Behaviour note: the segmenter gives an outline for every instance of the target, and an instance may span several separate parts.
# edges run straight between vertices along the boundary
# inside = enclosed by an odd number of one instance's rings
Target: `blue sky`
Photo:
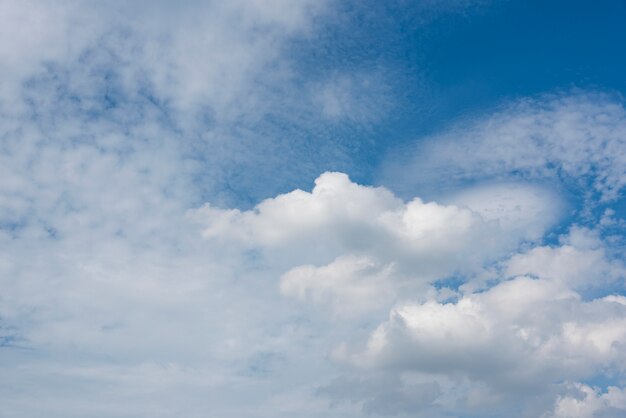
[[[131,1],[1,0],[0,7],[0,417],[384,417],[617,417],[626,414],[626,294],[625,289],[626,189],[626,2],[608,0],[596,4],[580,1],[399,0],[387,2],[336,0]]]

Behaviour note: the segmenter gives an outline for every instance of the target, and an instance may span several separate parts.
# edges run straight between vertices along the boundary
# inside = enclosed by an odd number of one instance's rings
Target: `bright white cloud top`
[[[385,25],[416,33],[458,15],[470,20],[490,8],[486,2],[424,2],[417,6],[330,1],[151,2],[15,1],[0,1],[0,373],[0,417],[304,417],[621,417],[626,415],[626,202],[626,105],[620,94],[587,88],[518,97],[446,122],[425,136],[405,126],[438,87],[429,85],[426,68],[400,64],[381,52],[371,62],[364,59],[382,39],[397,40]],[[411,82],[422,90],[424,103],[407,111]],[[400,144],[390,139],[393,135],[411,138]]]

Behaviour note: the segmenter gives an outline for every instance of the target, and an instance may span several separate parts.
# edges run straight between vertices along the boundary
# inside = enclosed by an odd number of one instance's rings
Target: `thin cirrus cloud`
[[[552,182],[557,181],[566,186],[579,186],[578,193],[603,202],[617,199],[626,181],[623,170],[625,156],[624,135],[626,128],[626,112],[619,98],[603,93],[573,90],[569,93],[548,94],[543,97],[520,99],[476,120],[462,121],[444,133],[419,141],[410,153],[404,148],[404,157],[396,158],[390,154],[389,164],[383,172],[383,178],[403,189],[421,184],[429,193],[436,178],[441,188],[452,187],[456,184],[468,181],[502,179],[520,179]]]

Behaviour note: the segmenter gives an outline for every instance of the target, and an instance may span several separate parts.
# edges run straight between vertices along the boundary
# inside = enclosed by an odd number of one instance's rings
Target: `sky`
[[[289,0],[173,1],[0,0],[0,418],[105,418],[140,417],[301,418],[452,417],[605,418],[626,416],[626,5],[625,1],[446,0]]]

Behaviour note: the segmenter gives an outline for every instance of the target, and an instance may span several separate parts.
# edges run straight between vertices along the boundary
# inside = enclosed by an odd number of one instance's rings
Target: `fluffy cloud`
[[[328,265],[320,267],[306,265],[293,268],[282,276],[280,287],[281,293],[286,296],[312,302],[317,304],[330,305],[333,311],[340,314],[360,313],[388,303],[394,296],[393,276],[394,270],[393,264],[380,266],[366,257],[346,256],[337,259]]]
[[[576,289],[588,289],[595,286],[606,289],[607,281],[618,281],[618,288],[623,288],[626,266],[608,256],[603,245],[591,231],[573,228],[558,247],[537,247],[514,256],[504,262],[499,283],[478,291],[469,283],[462,286],[456,300],[442,302],[434,298],[419,303],[406,301],[397,304],[391,311],[387,320],[375,329],[361,348],[355,343],[338,345],[333,354],[335,361],[352,365],[366,376],[371,373],[402,376],[408,373],[417,373],[440,383],[454,400],[437,400],[434,404],[451,408],[455,404],[471,409],[489,408],[511,414],[505,405],[513,398],[525,397],[536,400],[528,403],[524,416],[536,416],[560,390],[559,382],[568,381],[584,381],[600,374],[609,376],[622,375],[626,354],[626,298],[617,294],[587,300]],[[566,411],[579,404],[561,394],[555,411]],[[574,412],[566,412],[555,412],[556,416],[579,416]],[[369,393],[360,398],[365,402],[375,394]],[[580,404],[580,411],[595,407]],[[446,379],[456,375],[456,383]],[[590,394],[590,405],[596,405]],[[482,396],[475,391],[482,387]]]
[[[545,229],[558,218],[558,199],[539,188],[526,186],[479,189],[475,194],[471,189],[458,198],[459,204],[442,205],[435,202],[425,202],[418,198],[405,203],[383,187],[376,188],[354,184],[344,173],[325,173],[318,178],[311,192],[297,190],[263,201],[250,211],[217,209],[209,204],[189,215],[205,225],[204,237],[265,249],[280,249],[282,254],[292,253],[311,259],[333,256],[343,252],[365,253],[402,259],[424,261],[423,270],[429,271],[428,263],[437,264],[437,254],[442,253],[454,259],[453,253],[463,252],[459,258],[463,263],[474,257],[466,255],[475,253],[478,261],[500,247],[516,246],[520,241],[537,239]],[[543,200],[535,197],[536,192],[547,197]],[[473,244],[480,238],[484,238],[479,247]]]
[[[400,414],[422,411],[427,417],[463,406],[477,411],[487,407],[509,412],[507,404],[520,397],[538,400],[529,404],[527,415],[542,413],[558,393],[562,381],[583,381],[607,369],[622,374],[620,366],[626,359],[626,299],[615,294],[586,300],[584,290],[622,285],[626,268],[610,254],[597,231],[575,226],[553,246],[535,245],[557,218],[563,204],[550,189],[517,183],[481,185],[447,197],[447,205],[416,199],[404,203],[386,189],[360,186],[341,173],[325,173],[317,179],[311,192],[298,190],[271,198],[246,211],[221,209],[208,205],[188,214],[204,226],[204,238],[232,251],[254,252],[262,261],[283,271],[279,287],[282,295],[328,308],[336,315],[354,319],[375,318],[392,305],[388,320],[376,328],[361,350],[354,342],[337,346],[331,358],[353,368],[353,372],[320,389],[319,393],[336,401],[349,400],[369,413]],[[465,281],[457,290],[436,283],[452,274],[462,274]],[[411,373],[418,377],[417,381],[406,378]]]
[[[623,285],[624,277],[623,265],[618,260],[611,260],[607,253],[605,246],[600,242],[573,242],[566,238],[566,244],[556,247],[543,246],[534,248],[526,253],[516,255],[507,262],[506,276],[527,275],[546,278],[563,283],[569,287],[586,290],[593,288],[603,288],[616,284]],[[574,229],[570,237],[578,233],[578,229]]]
[[[331,305],[335,311],[358,311],[378,305],[387,306],[400,294],[423,294],[430,282],[458,273],[473,274],[524,242],[536,240],[550,224],[557,219],[559,208],[558,199],[544,189],[525,186],[490,186],[467,191],[458,198],[459,205],[443,205],[418,199],[405,203],[392,195],[388,190],[357,185],[342,173],[325,173],[318,178],[311,193],[297,190],[262,202],[250,211],[216,209],[209,205],[191,213],[192,218],[205,224],[204,238],[232,246],[258,250],[275,265],[291,269],[282,276],[281,289],[284,295]]]
[[[546,414],[544,418],[590,418],[594,417],[615,418],[623,416],[626,411],[626,394],[624,390],[616,387],[609,387],[605,393],[600,392],[599,390],[583,384],[576,384],[567,392],[571,393],[559,397],[555,405],[553,413]]]
[[[581,301],[578,294],[553,282],[545,280],[520,277],[500,284],[485,292],[465,296],[453,303],[440,303],[431,300],[421,304],[405,304],[392,309],[389,320],[373,333],[364,352],[350,356],[342,348],[336,352],[337,358],[354,363],[360,367],[391,367],[401,369],[413,368],[430,373],[461,374],[475,380],[485,381],[499,389],[524,387],[538,391],[542,385],[566,379],[573,380],[588,377],[602,368],[616,367],[618,371],[626,355],[624,348],[626,336],[626,300],[622,297],[609,297],[588,302]]]
[[[608,203],[623,187],[623,106],[604,95],[580,94],[524,101],[470,126],[426,142],[407,173],[439,186],[486,179],[460,191],[439,193],[440,200],[400,199],[387,188],[362,186],[337,171],[321,174],[311,191],[273,192],[303,185],[330,165],[342,170],[355,147],[328,139],[341,122],[368,125],[391,107],[383,72],[325,70],[308,80],[286,53],[295,38],[309,40],[330,4],[316,1],[153,2],[11,1],[0,2],[0,339],[0,399],[6,416],[203,416],[298,417],[359,416],[363,413],[448,416],[464,408],[516,408],[524,402],[556,416],[611,413],[623,408],[623,389],[597,390],[578,382],[567,388],[552,384],[564,380],[583,381],[607,370],[623,375],[625,299],[604,286],[623,287],[624,270],[600,232],[575,227],[556,246],[542,242],[566,209],[556,189],[525,181],[555,175],[590,188]],[[469,2],[434,2],[417,5],[433,19],[449,7],[461,9]],[[600,226],[619,226],[623,221],[609,208]],[[246,184],[254,191],[244,203],[235,198]],[[533,403],[540,388],[547,395]]]

